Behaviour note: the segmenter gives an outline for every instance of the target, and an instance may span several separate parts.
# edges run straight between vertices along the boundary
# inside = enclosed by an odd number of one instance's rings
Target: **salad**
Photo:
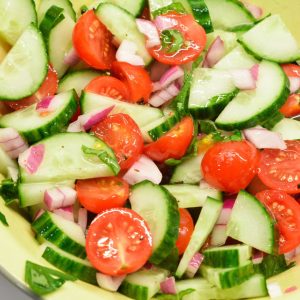
[[[1,45],[7,52],[0,65],[0,195],[8,206],[18,210],[30,220],[33,233],[42,250],[42,257],[54,267],[47,268],[29,261],[24,266],[26,283],[37,294],[42,296],[62,287],[67,280],[81,280],[110,291],[121,293],[133,299],[189,300],[238,299],[278,296],[278,287],[267,284],[267,279],[295,266],[293,260],[300,250],[300,121],[300,47],[279,15],[263,13],[261,8],[247,2],[236,0],[99,0],[82,6],[80,12],[75,12],[70,0],[42,0],[37,6],[30,0],[8,0],[0,4],[2,19],[0,26]],[[0,212],[1,225],[9,226],[4,214]]]

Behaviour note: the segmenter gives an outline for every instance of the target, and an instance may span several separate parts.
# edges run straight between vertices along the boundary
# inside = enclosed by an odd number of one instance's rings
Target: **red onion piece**
[[[115,276],[113,277],[105,274],[99,273],[97,273],[96,276],[97,282],[100,287],[109,291],[116,292],[122,283],[126,276],[127,275],[119,276]]]
[[[1,128],[0,131],[0,143],[6,143],[19,137],[19,134],[17,130],[13,128]]]
[[[148,180],[156,184],[160,183],[162,179],[162,174],[159,169],[153,161],[146,156],[145,155],[141,155],[140,159],[133,164],[131,168],[127,171],[123,177],[123,179],[129,183],[131,185],[133,185],[144,180]]]
[[[290,293],[295,291],[299,289],[298,288],[297,286],[291,286],[287,288],[284,290],[284,293]]]
[[[168,86],[168,87],[153,94],[148,102],[150,104],[155,107],[158,107],[162,105],[172,99],[179,94],[180,90],[180,89],[176,83],[172,83],[172,84]]]
[[[287,148],[286,144],[279,133],[273,132],[261,127],[254,127],[247,129],[243,130],[243,135],[244,133],[245,138],[253,144],[259,149],[265,149],[263,148],[284,150]]]
[[[77,194],[75,190],[70,187],[64,186],[66,187],[59,187],[48,189],[45,191],[44,196],[44,201],[47,207],[50,211],[64,207],[67,207],[74,204],[76,200]]]
[[[173,66],[164,73],[160,79],[159,82],[155,82],[153,85],[153,91],[161,90],[167,87],[178,79],[183,78],[184,74],[184,73],[183,69],[178,66]]]
[[[196,253],[193,257],[189,263],[188,267],[187,268],[186,273],[185,273],[188,278],[193,278],[197,272],[204,259],[204,256],[200,253]]]
[[[243,90],[248,90],[255,89],[256,87],[256,82],[252,74],[251,70],[247,69],[237,69],[233,70],[229,70],[229,72],[233,80],[235,86],[240,89]]]
[[[290,77],[289,75],[288,79],[289,77],[290,87],[290,93],[292,94],[296,92],[300,89],[300,78],[298,77]]]
[[[253,15],[254,18],[258,19],[263,15],[263,11],[262,8],[255,5],[246,1],[241,1],[249,12]]]
[[[154,21],[153,21],[156,27],[160,32],[174,27],[178,25],[178,21],[173,18],[165,17],[167,16],[159,16],[155,18]]]
[[[253,264],[258,264],[262,262],[264,255],[264,253],[260,251],[255,252],[252,256],[252,260]]]
[[[45,145],[43,144],[40,144],[32,146],[24,152],[20,154],[18,162],[21,167],[25,168],[26,171],[30,174],[34,174],[38,169],[43,160],[45,149]]]
[[[223,208],[222,209],[219,217],[216,223],[216,224],[225,225],[228,223],[235,201],[234,199],[226,199],[223,204]]]
[[[68,206],[70,207],[65,207],[57,209],[54,210],[53,213],[64,218],[65,219],[69,221],[74,222],[73,206]]]
[[[84,208],[80,208],[78,212],[78,224],[82,229],[85,234],[87,227],[87,218],[88,214],[86,209]]]
[[[136,23],[139,31],[144,34],[147,38],[146,43],[146,47],[149,48],[156,46],[161,45],[160,37],[157,29],[153,22],[152,22],[148,20],[140,19],[136,19]]]
[[[116,57],[117,61],[130,63],[130,64],[138,66],[144,66],[145,64],[143,58],[136,54],[137,50],[137,47],[135,43],[128,40],[123,40],[118,49],[116,53]]]
[[[7,153],[11,158],[15,159],[19,157],[20,155],[21,154],[28,149],[28,147],[27,143],[24,143],[24,144],[17,148],[13,150],[7,152]]]
[[[167,278],[163,281],[160,283],[160,287],[161,291],[165,294],[177,294],[175,278],[172,276]]]
[[[41,101],[37,103],[36,108],[37,110],[44,109],[48,109],[54,97],[55,96],[46,96],[46,97],[41,100]]]
[[[81,124],[80,120],[77,119],[77,120],[69,124],[68,129],[67,127],[67,132],[85,132],[85,131]]]
[[[18,148],[19,148],[25,144],[25,142],[23,138],[18,134],[18,136],[14,138],[10,139],[5,142],[0,142],[0,146],[3,150],[7,152],[12,151]],[[4,129],[0,129],[0,135],[6,131],[6,129],[11,129],[9,128],[2,128]]]
[[[223,41],[218,35],[214,41],[213,41],[208,50],[204,60],[203,63],[203,67],[213,67],[225,54],[225,46]]]
[[[163,64],[156,61],[154,62],[153,62],[150,68],[150,77],[153,82],[159,81],[160,79],[163,75],[170,67],[169,65]]]
[[[80,59],[74,47],[72,47],[69,51],[69,52],[65,54],[64,60],[64,64],[71,66],[73,66],[77,64],[80,60]]]
[[[226,225],[222,224],[223,225],[219,224],[220,225],[216,224],[212,232],[210,242],[211,246],[217,247],[215,246],[221,246],[225,245],[227,239],[226,230]]]
[[[42,216],[42,214],[46,211],[43,209],[39,209],[36,213],[33,218],[34,222],[36,220],[41,216]]]
[[[259,72],[259,64],[256,64],[254,65],[250,68],[250,73],[251,71],[252,76],[256,82],[258,80]]]

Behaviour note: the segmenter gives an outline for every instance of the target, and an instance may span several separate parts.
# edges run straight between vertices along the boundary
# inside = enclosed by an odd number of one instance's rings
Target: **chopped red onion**
[[[125,174],[122,178],[126,181],[131,185],[133,185],[144,180],[148,180],[156,184],[160,183],[162,179],[162,174],[156,164],[150,159],[146,156],[145,155],[141,155],[140,159],[134,163],[131,167]]]
[[[186,273],[185,273],[188,278],[193,278],[197,272],[204,259],[204,256],[200,253],[196,253],[193,257],[189,263],[187,268]]]
[[[104,289],[109,291],[116,292],[122,283],[126,276],[127,275],[117,276],[110,276],[105,274],[99,273],[97,273],[96,276],[97,282],[100,287]]]
[[[80,60],[80,59],[74,47],[73,47],[69,50],[70,51],[66,53],[64,59],[64,64],[71,66],[73,66],[77,64]]]
[[[34,221],[38,219],[41,215],[42,216],[45,211],[44,209],[39,209],[36,213],[33,218]]]
[[[160,79],[163,75],[170,67],[169,65],[163,64],[159,62],[155,61],[156,62],[153,62],[150,68],[150,77],[153,82],[159,81]]]
[[[217,247],[215,246],[221,246],[225,245],[227,238],[226,232],[226,228],[227,226],[223,224],[216,224],[212,232],[210,242],[211,246]]]
[[[153,94],[148,102],[150,104],[155,107],[158,107],[164,104],[179,94],[180,90],[177,83],[175,82],[174,82],[168,86],[168,87]]]
[[[21,154],[28,149],[28,147],[27,143],[24,143],[24,144],[17,148],[13,150],[7,152],[7,153],[11,158],[15,159],[19,157],[20,155]]]
[[[76,191],[72,188],[67,186],[63,187],[57,187],[49,189],[46,190],[44,194],[44,201],[47,207],[50,211],[64,207],[67,207],[74,204],[76,200],[77,195]]]
[[[253,264],[258,264],[262,262],[264,255],[265,254],[261,251],[259,251],[255,252],[252,256],[252,260]]]
[[[64,207],[57,209],[54,210],[53,213],[64,218],[65,219],[69,221],[74,222],[74,219],[73,206],[68,206],[70,207]]]
[[[225,46],[223,40],[219,37],[221,36],[217,36],[215,40],[213,41],[208,50],[203,62],[203,67],[207,67],[210,68],[214,66],[225,54]]]
[[[0,131],[0,144],[5,143],[6,143],[19,137],[19,134],[17,130],[13,128],[1,128]]]
[[[160,79],[159,82],[155,82],[153,85],[153,91],[161,90],[167,87],[178,79],[183,78],[184,74],[184,72],[182,68],[178,66],[173,66],[164,73]]]
[[[233,70],[229,70],[229,72],[233,80],[235,86],[240,89],[243,90],[248,90],[255,89],[256,87],[256,83],[255,79],[252,74],[251,70],[247,69],[235,69]]]
[[[160,283],[160,288],[162,292],[162,293],[167,294],[177,294],[176,286],[176,282],[174,277],[173,276],[165,279],[165,280]]]
[[[39,144],[30,147],[24,152],[20,154],[18,161],[20,166],[24,168],[30,174],[34,174],[38,169],[43,159],[45,151],[45,145],[43,144]]]
[[[116,57],[117,61],[130,63],[130,64],[138,66],[143,66],[146,64],[145,63],[142,57],[136,54],[137,50],[137,47],[135,43],[128,40],[123,40],[118,49],[116,53]]]
[[[251,71],[252,76],[256,82],[258,80],[259,72],[259,64],[256,64],[254,65],[250,68],[250,73]]]
[[[67,127],[67,132],[85,132],[85,131],[81,124],[80,120],[77,119],[77,120],[69,124],[68,129]]]
[[[84,208],[80,208],[78,212],[78,224],[82,229],[85,234],[87,227],[87,215],[88,217],[87,210]]]
[[[15,167],[8,166],[7,168],[8,176],[15,182],[17,182],[18,181],[19,173],[18,169]]]
[[[291,286],[287,288],[286,288],[284,292],[285,293],[290,293],[295,291],[299,289],[298,288],[297,286]]]
[[[228,199],[224,201],[222,210],[221,211],[220,215],[216,223],[217,224],[226,225],[228,223],[235,201],[234,199]]]
[[[259,19],[263,14],[263,12],[262,8],[257,6],[253,4],[243,0],[244,1],[241,1],[249,12],[253,15],[254,18]]]
[[[289,76],[288,78],[289,78],[290,85],[289,90],[290,88],[290,93],[292,94],[296,92],[300,89],[300,78],[298,77],[293,77]]]
[[[152,22],[148,20],[140,19],[136,19],[136,23],[139,31],[144,34],[147,38],[146,43],[146,47],[149,48],[160,45],[161,43],[159,34],[157,29],[153,22]]]
[[[37,103],[36,108],[37,110],[42,109],[48,109],[51,103],[53,98],[55,97],[53,96],[46,96],[46,97],[41,100],[41,101]]]
[[[154,21],[153,21],[157,29],[161,32],[168,29],[172,28],[178,25],[178,21],[176,19],[164,16],[159,16],[155,18]]]

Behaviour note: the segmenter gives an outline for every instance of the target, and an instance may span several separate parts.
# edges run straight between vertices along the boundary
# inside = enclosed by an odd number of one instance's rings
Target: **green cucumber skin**
[[[62,256],[53,249],[51,247],[47,247],[42,255],[42,257],[57,268],[81,280],[94,285],[97,285],[96,274],[97,273],[96,269],[72,260],[67,257]]]
[[[57,246],[59,248],[69,253],[84,259],[86,255],[85,247],[75,241],[69,237],[59,228],[54,224],[48,212],[45,212],[42,216],[37,219],[32,223],[32,227],[35,232],[41,237]]]
[[[120,293],[125,295],[133,299],[138,300],[147,300],[149,299],[148,294],[148,289],[146,286],[142,286],[130,283],[125,280],[127,279],[125,279],[122,284],[119,290],[118,290]]]
[[[279,111],[275,111],[268,119],[261,123],[261,126],[265,127],[265,128],[270,130],[278,123],[283,119],[284,119],[284,117]]]

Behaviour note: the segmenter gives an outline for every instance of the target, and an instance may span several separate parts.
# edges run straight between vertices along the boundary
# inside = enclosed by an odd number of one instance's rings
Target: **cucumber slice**
[[[276,254],[277,248],[277,243],[276,239],[277,235],[276,228],[276,223],[262,203],[253,196],[245,191],[240,191],[234,205],[227,227],[227,235],[237,240],[264,252],[271,254]]]
[[[82,152],[82,146],[105,151],[110,157],[116,161],[113,151],[102,141],[99,139],[86,133],[62,133],[50,137],[38,143],[45,145],[45,151],[43,160],[38,169],[35,173],[29,174],[24,168],[20,167],[20,172],[21,182],[33,183],[34,182],[55,182],[67,180],[85,179],[92,178],[112,176],[116,175],[108,165],[93,156],[90,157]]]
[[[256,89],[252,91],[242,91],[229,103],[215,121],[218,128],[226,130],[241,129],[252,127],[264,121],[279,108],[283,105],[289,93],[287,78],[282,69],[278,64],[267,61],[262,61],[259,67],[259,75],[256,84]],[[271,85],[273,88],[269,89]]]
[[[84,260],[73,255],[67,253],[54,246],[47,246],[41,256],[51,264],[60,270],[81,280],[94,285],[97,285],[96,274],[97,272],[87,260]]]
[[[100,20],[108,29],[115,37],[119,43],[126,39],[136,44],[137,48],[137,54],[142,57],[146,65],[147,65],[153,60],[145,46],[145,38],[143,34],[138,30],[134,16],[129,13],[125,10],[120,7],[110,3],[104,3],[99,5],[96,11],[96,15]]]
[[[7,42],[11,45],[14,45],[19,38],[27,27],[32,23],[36,23],[37,19],[35,7],[35,4],[33,0],[2,0],[0,3],[0,20],[1,18],[0,27],[0,36]]]
[[[16,163],[15,160],[11,159],[5,151],[0,147],[0,174],[4,175],[6,178],[8,175],[8,168],[10,167],[15,169],[18,168]]]
[[[220,214],[223,205],[222,201],[209,197],[208,197],[204,204],[199,217],[195,225],[195,228],[192,235],[189,243],[181,259],[178,267],[176,271],[176,276],[180,278],[185,272],[187,268],[189,263],[193,257],[202,247],[213,228]]]
[[[81,104],[81,108],[83,113],[88,113],[94,110],[102,108],[106,108],[111,106],[115,106],[111,113],[113,114],[120,113],[124,113],[129,115],[136,122],[139,127],[143,127],[156,120],[160,119],[164,115],[160,109],[154,108],[147,106],[129,103],[122,101],[117,100],[96,94],[83,92],[80,102]]]
[[[32,228],[38,235],[59,248],[64,251],[79,257],[82,258],[86,258],[85,245],[85,237],[83,231],[79,225],[73,222],[67,220],[62,217],[46,211],[37,219],[32,223]]]
[[[34,25],[29,25],[23,33],[10,51],[3,60],[0,66],[0,99],[7,100],[17,100],[31,95],[36,92],[46,77],[48,70],[48,60],[45,46],[42,35]]]
[[[61,132],[63,128],[67,125],[75,112],[77,108],[77,102],[75,98],[76,96],[74,91],[70,91],[68,92],[56,95],[53,101],[57,101],[59,104],[55,111],[52,112],[45,116],[39,114],[36,108],[36,104],[31,105],[24,109],[15,111],[4,116],[0,117],[0,127],[10,127],[14,128],[26,138],[29,143],[37,142],[43,138],[50,136],[56,133]]]
[[[284,23],[279,15],[272,15],[257,24],[243,35],[239,39],[239,41],[245,48],[248,51],[256,57],[260,59],[265,59],[276,62],[281,63],[293,62],[300,58],[300,49],[295,38],[293,37],[291,33],[287,27]]]
[[[204,264],[211,267],[220,268],[226,268],[237,267],[243,264],[251,258],[252,252],[252,248],[247,245],[230,245],[228,246],[216,247],[207,249],[203,252],[204,258]]]
[[[215,189],[204,188],[200,188],[198,185],[180,184],[174,184],[172,185],[164,185],[164,186],[176,199],[180,208],[185,208],[202,207],[208,196],[217,199],[222,200],[222,193],[219,191]]]
[[[225,50],[224,52],[226,55],[228,53],[232,50],[239,45],[237,41],[237,34],[233,32],[228,32],[223,30],[217,29],[211,33],[207,34],[207,38],[206,49],[208,49],[214,40],[219,36],[222,40],[224,42],[224,46]]]
[[[153,251],[149,261],[155,264],[161,263],[171,252],[175,245],[178,236],[179,220],[179,215],[177,202],[175,198],[163,187],[146,180],[133,186],[131,192],[129,199],[131,204],[131,208],[144,218],[149,226],[153,241]]]
[[[276,110],[264,121],[260,123],[261,126],[266,128],[266,129],[270,130],[278,123],[283,119],[284,119],[284,115],[278,110]]]
[[[171,0],[148,0],[149,9],[151,14],[155,11],[162,8],[172,4],[174,2]]]
[[[166,122],[167,118],[168,117],[164,116],[160,118],[155,120],[148,124],[140,128],[141,130],[142,135],[144,140],[144,142],[149,143],[153,141],[153,140],[149,134],[149,131],[154,130],[156,131],[158,127]]]
[[[102,74],[104,73],[93,70],[80,70],[76,71],[68,72],[59,82],[58,92],[64,92],[73,89],[75,90],[78,96],[80,96],[82,92],[82,90],[86,87],[89,82],[99,76],[104,75]]]
[[[72,188],[76,187],[75,186],[73,179],[68,181],[53,183],[54,182],[45,183],[20,183],[18,186],[19,199],[19,203],[22,208],[35,205],[42,204],[44,203],[44,194],[47,189],[51,189],[51,188],[67,186]]]
[[[239,90],[235,86],[231,76],[228,72],[221,70],[212,69],[204,68],[196,68],[193,73],[193,79],[191,87],[188,106],[191,113],[195,118],[201,119],[206,118],[213,119],[218,116],[225,107],[237,94]]]
[[[221,29],[229,30],[237,26],[255,23],[256,20],[240,1],[236,0],[204,0],[209,10],[210,15],[214,28]]]
[[[147,300],[152,298],[160,289],[160,282],[164,281],[168,275],[168,271],[162,269],[156,268],[148,270],[141,270],[127,276],[120,287],[119,292],[133,299],[138,300]]]
[[[284,118],[283,120],[282,120],[278,123],[272,128],[272,131],[276,132],[280,134],[284,140],[296,140],[300,139],[300,121],[293,119]]]

